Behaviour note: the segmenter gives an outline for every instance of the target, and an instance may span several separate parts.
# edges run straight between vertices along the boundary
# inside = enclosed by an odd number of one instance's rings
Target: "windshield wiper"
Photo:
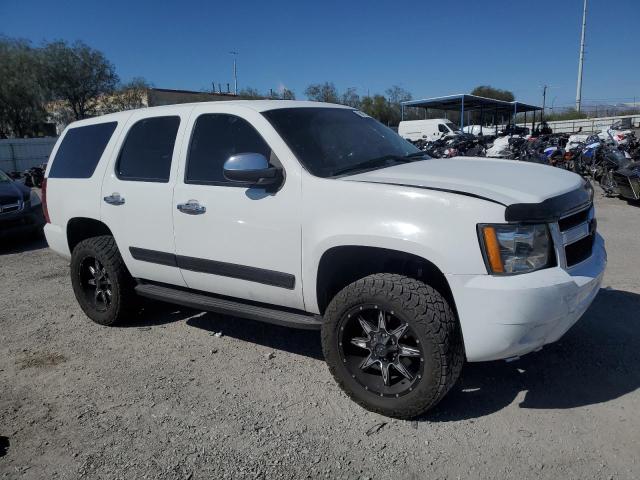
[[[392,166],[383,164],[390,161],[405,163],[410,162],[416,157],[427,155],[423,152],[415,152],[404,156],[398,155],[387,155],[371,159],[333,171],[331,176],[335,176],[356,170],[363,170],[369,168],[373,168],[382,162],[383,166]]]
[[[417,151],[419,152],[414,152],[406,155],[404,158],[413,158],[427,156],[427,153],[423,151]]]

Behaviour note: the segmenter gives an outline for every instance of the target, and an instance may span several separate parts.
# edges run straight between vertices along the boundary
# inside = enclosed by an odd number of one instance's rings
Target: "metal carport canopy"
[[[461,127],[464,126],[464,112],[473,111],[478,111],[489,112],[498,115],[514,115],[518,113],[523,113],[543,110],[540,107],[515,101],[511,102],[466,94],[453,95],[419,100],[406,101],[401,103],[403,120],[404,118],[404,107],[418,107],[449,111],[460,111],[461,115]]]

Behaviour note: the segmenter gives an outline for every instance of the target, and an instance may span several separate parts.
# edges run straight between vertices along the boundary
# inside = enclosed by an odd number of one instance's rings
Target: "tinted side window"
[[[445,125],[443,124],[438,124],[438,128],[439,132],[445,133],[449,133],[449,131]]]
[[[212,185],[223,184],[231,184],[223,175],[223,165],[230,156],[240,153],[261,153],[269,160],[271,152],[270,148],[256,130],[245,120],[237,116],[225,114],[206,114],[198,117],[193,130],[186,167],[185,183],[206,184]]]
[[[116,170],[118,177],[123,180],[157,182],[168,182],[175,141],[180,121],[180,117],[172,116],[170,117],[156,117],[140,120],[131,127],[119,155]]]
[[[66,133],[54,158],[49,174],[49,178],[90,178],[93,174],[98,163],[117,125],[117,122],[110,122],[69,129]]]

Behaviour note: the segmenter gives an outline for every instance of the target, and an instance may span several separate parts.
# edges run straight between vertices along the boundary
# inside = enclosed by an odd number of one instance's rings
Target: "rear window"
[[[130,129],[120,153],[117,165],[117,175],[121,180],[156,182],[169,182],[171,164],[175,142],[180,120],[179,116],[170,116],[168,117],[153,117],[138,121]]]
[[[55,156],[48,178],[90,178],[93,174],[98,163],[117,125],[117,122],[110,122],[69,129],[65,135]]]

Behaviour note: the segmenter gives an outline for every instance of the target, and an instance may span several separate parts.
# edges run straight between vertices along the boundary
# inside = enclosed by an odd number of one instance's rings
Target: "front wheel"
[[[417,280],[395,274],[375,274],[356,281],[339,292],[327,308],[322,331],[323,351],[331,373],[344,391],[355,401],[366,409],[395,418],[411,418],[423,413],[437,404],[455,383],[459,376],[464,360],[464,350],[460,328],[455,316],[444,297],[431,287]]]

